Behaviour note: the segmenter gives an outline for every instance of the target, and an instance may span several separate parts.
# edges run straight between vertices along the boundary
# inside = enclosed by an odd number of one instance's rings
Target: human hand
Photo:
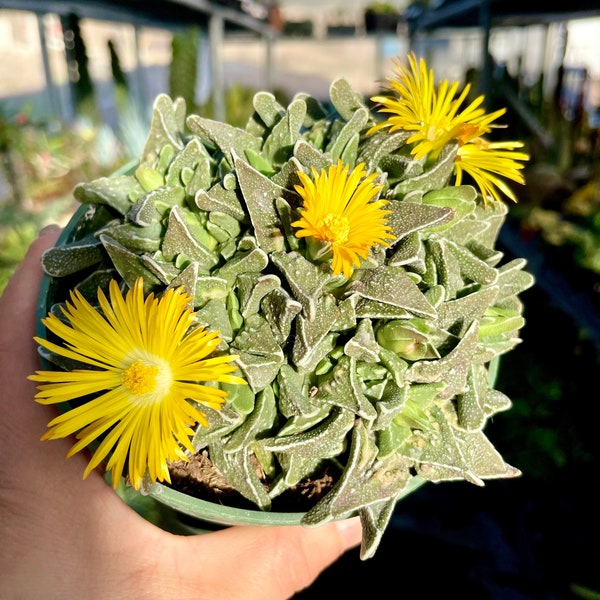
[[[300,527],[233,527],[197,536],[183,537],[165,532],[146,521],[125,504],[105,482],[100,473],[94,472],[84,481],[81,476],[89,459],[82,451],[66,461],[65,456],[74,441],[66,439],[43,442],[39,439],[58,409],[34,403],[35,384],[26,378],[39,367],[39,359],[33,339],[39,283],[42,275],[40,260],[42,252],[57,242],[59,229],[45,229],[33,244],[0,298],[0,430],[0,595],[3,600],[23,598],[107,600],[185,599],[264,600],[288,598],[308,585],[346,550],[359,544],[361,535],[358,518],[328,524],[314,529]]]

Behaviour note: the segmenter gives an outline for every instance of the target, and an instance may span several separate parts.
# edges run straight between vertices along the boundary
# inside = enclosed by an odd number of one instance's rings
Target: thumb
[[[39,288],[43,273],[40,260],[42,253],[55,243],[60,233],[60,228],[52,226],[43,229],[36,240],[32,242],[24,258],[13,274],[0,298],[0,351],[5,367],[4,371],[12,381],[22,381],[16,378],[14,369],[19,367],[17,373],[22,374],[23,380],[30,373],[29,369],[38,364],[38,356],[32,338],[35,332],[35,325]],[[14,392],[13,385],[7,380],[5,389]],[[8,368],[8,362],[13,363],[12,367]]]
[[[40,231],[38,236],[31,244],[25,256],[8,283],[2,297],[5,304],[12,307],[18,307],[18,312],[15,308],[15,313],[22,314],[28,319],[32,318],[35,310],[37,299],[37,291],[43,274],[40,261],[42,253],[56,243],[61,231],[60,227],[56,225],[49,225]],[[22,301],[27,301],[26,305],[22,305]]]
[[[238,526],[181,540],[194,546],[185,548],[183,561],[189,562],[188,568],[181,563],[181,573],[197,572],[200,579],[199,587],[214,591],[214,596],[231,600],[284,600],[310,585],[320,573],[333,563],[346,551],[360,544],[362,533],[359,517],[355,517],[312,528],[297,526],[276,526],[270,527]],[[230,569],[233,564],[235,572],[232,576]]]

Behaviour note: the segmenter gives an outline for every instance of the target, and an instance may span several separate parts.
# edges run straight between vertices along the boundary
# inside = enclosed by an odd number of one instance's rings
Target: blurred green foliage
[[[72,198],[66,197],[59,199],[55,199],[51,202],[45,203],[43,209],[35,212],[10,203],[0,204],[0,295],[2,294],[9,279],[22,260],[29,246],[43,227],[51,223],[60,223],[65,214],[69,214],[73,206]]]

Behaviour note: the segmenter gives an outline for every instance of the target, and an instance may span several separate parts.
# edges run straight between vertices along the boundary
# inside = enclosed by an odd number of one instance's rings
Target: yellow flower
[[[299,229],[296,233],[297,238],[309,237],[331,244],[332,260],[332,269],[335,276],[341,273],[347,278],[351,276],[355,267],[361,266],[359,258],[367,258],[369,249],[376,244],[387,245],[385,239],[394,239],[386,222],[386,216],[391,211],[383,210],[386,200],[375,200],[383,185],[374,183],[378,173],[367,175],[365,165],[361,163],[351,171],[349,166],[345,166],[338,159],[338,163],[318,172],[312,167],[313,178],[300,171],[297,172],[302,184],[294,187],[304,201],[300,219],[291,224]]]
[[[84,473],[84,478],[111,453],[105,468],[112,471],[114,488],[118,485],[127,460],[127,473],[134,488],[139,489],[147,472],[151,481],[170,481],[168,462],[180,459],[187,460],[184,450],[195,452],[190,440],[196,422],[207,427],[206,417],[195,404],[200,404],[219,410],[227,395],[225,391],[199,382],[224,382],[244,384],[244,380],[229,374],[237,368],[229,363],[238,357],[234,355],[208,357],[221,342],[218,332],[198,327],[190,329],[194,321],[194,313],[189,307],[190,297],[181,289],[168,289],[159,300],[152,293],[144,300],[142,277],[123,298],[116,281],[110,281],[110,303],[102,291],[98,289],[98,301],[103,314],[93,308],[78,291],[71,292],[71,300],[63,311],[65,320],[50,314],[42,322],[48,330],[64,341],[63,346],[41,338],[34,338],[42,346],[61,356],[87,364],[90,368],[67,371],[39,371],[28,378],[41,383],[34,399],[43,405],[79,400],[75,407],[53,419],[42,439],[59,439],[75,434],[78,440],[69,451],[68,458],[97,440],[98,445]]]
[[[521,184],[525,183],[521,171],[523,164],[517,161],[526,161],[530,156],[522,152],[513,152],[517,148],[521,148],[524,144],[516,141],[498,142],[487,142],[479,137],[471,142],[459,147],[455,161],[456,185],[461,185],[464,173],[470,175],[480,189],[484,202],[490,197],[495,200],[500,201],[499,190],[515,202],[517,198],[509,187],[500,177],[507,178]]]
[[[522,184],[524,180],[521,170],[524,164],[518,162],[530,159],[526,153],[512,151],[523,146],[522,142],[503,142],[491,143],[483,140],[481,136],[490,132],[496,119],[506,112],[504,108],[487,115],[481,105],[485,96],[479,96],[461,112],[460,107],[469,93],[470,85],[466,85],[457,98],[458,82],[450,84],[445,80],[435,87],[433,72],[422,58],[418,62],[413,52],[408,57],[409,66],[398,65],[395,77],[389,78],[391,95],[373,96],[371,100],[382,105],[381,112],[391,114],[388,118],[369,129],[368,134],[388,128],[391,133],[400,130],[414,132],[407,140],[407,144],[414,144],[411,151],[417,160],[429,155],[434,159],[447,143],[453,142],[459,145],[454,167],[456,185],[461,185],[465,173],[471,176],[481,192],[484,202],[489,198],[500,201],[500,191],[516,202],[516,197],[501,176]]]
[[[445,80],[435,86],[433,70],[427,68],[425,60],[421,58],[418,63],[413,52],[408,56],[409,66],[397,65],[395,77],[388,77],[390,95],[380,95],[370,98],[373,102],[383,105],[379,112],[391,114],[388,118],[369,129],[367,135],[388,127],[390,132],[401,130],[414,132],[407,140],[407,144],[415,144],[411,151],[417,160],[431,153],[433,158],[450,141],[464,142],[482,135],[490,131],[492,122],[505,113],[505,108],[488,114],[480,106],[484,99],[483,95],[478,97],[462,111],[458,111],[470,91],[470,84],[466,85],[457,99],[458,82],[450,84]]]

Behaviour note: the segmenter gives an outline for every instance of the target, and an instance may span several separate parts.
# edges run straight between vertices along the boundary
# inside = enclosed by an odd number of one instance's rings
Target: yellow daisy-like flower
[[[484,141],[481,136],[490,132],[496,119],[506,112],[504,108],[489,114],[480,106],[485,96],[479,96],[461,112],[460,107],[469,93],[470,85],[466,86],[457,98],[458,82],[450,84],[445,79],[436,88],[433,72],[422,58],[417,62],[415,55],[410,53],[408,66],[398,65],[395,77],[389,78],[391,96],[373,96],[371,100],[382,105],[381,112],[391,114],[388,118],[372,127],[368,134],[384,129],[393,132],[399,130],[414,132],[407,140],[407,144],[414,144],[410,152],[418,159],[428,155],[434,158],[448,142],[458,143],[458,151],[455,161],[455,185],[461,185],[465,173],[471,176],[478,187],[485,202],[489,198],[500,201],[500,191],[516,202],[515,195],[501,178],[505,177],[522,184],[524,179],[520,170],[524,167],[521,162],[529,159],[528,154],[513,151],[524,146],[519,142],[504,142],[492,143]]]
[[[455,161],[456,185],[461,185],[464,173],[468,174],[480,189],[484,202],[490,197],[494,200],[500,201],[500,191],[515,202],[517,198],[510,188],[500,177],[507,178],[521,184],[525,182],[521,171],[524,165],[520,161],[525,161],[529,159],[529,154],[513,151],[524,146],[522,142],[513,141],[501,142],[487,142],[479,137],[471,142],[459,147]]]
[[[389,210],[383,210],[386,200],[375,200],[383,185],[375,183],[377,172],[367,176],[365,165],[361,163],[351,171],[349,166],[345,166],[338,159],[338,163],[318,172],[312,167],[312,177],[298,170],[298,175],[302,184],[294,187],[303,200],[300,219],[291,224],[300,229],[295,233],[298,238],[311,237],[321,241],[330,243],[332,254],[332,269],[335,276],[341,273],[347,278],[351,276],[355,267],[361,266],[359,258],[366,259],[370,248],[377,244],[388,245],[385,240],[394,238],[386,221]]]
[[[71,292],[71,299],[63,310],[65,321],[51,314],[41,322],[53,333],[64,341],[64,346],[36,337],[38,344],[59,355],[87,364],[91,368],[68,371],[37,371],[30,379],[41,382],[34,400],[42,404],[53,404],[82,399],[83,403],[53,419],[42,439],[59,439],[75,434],[78,440],[69,451],[68,458],[102,437],[84,473],[84,478],[110,454],[105,466],[113,474],[113,484],[116,489],[127,460],[127,473],[134,488],[139,489],[146,472],[152,482],[170,480],[167,462],[187,458],[184,450],[195,452],[190,440],[195,423],[208,425],[205,415],[195,404],[200,404],[219,410],[225,400],[226,391],[198,382],[224,382],[244,384],[244,380],[230,374],[236,367],[230,363],[236,359],[235,355],[210,356],[220,343],[219,332],[211,332],[201,327],[193,328],[194,314],[189,307],[190,297],[181,289],[169,289],[158,299],[151,293],[144,299],[143,278],[138,278],[133,288],[123,297],[115,280],[111,281],[109,289],[110,302],[99,288],[98,300],[102,315],[77,291]]]
[[[504,108],[489,114],[480,106],[484,99],[483,95],[479,96],[463,110],[459,110],[470,90],[470,84],[466,85],[457,99],[458,81],[450,85],[446,79],[436,87],[432,68],[428,70],[425,60],[421,58],[418,63],[413,52],[408,56],[409,66],[397,64],[395,76],[387,78],[391,95],[377,95],[370,99],[383,107],[379,111],[391,115],[385,120],[371,127],[367,134],[388,128],[391,133],[400,130],[415,132],[407,139],[407,144],[414,144],[411,153],[418,159],[430,154],[434,157],[449,142],[454,140],[462,143],[480,136],[490,131],[493,121],[506,112]]]

